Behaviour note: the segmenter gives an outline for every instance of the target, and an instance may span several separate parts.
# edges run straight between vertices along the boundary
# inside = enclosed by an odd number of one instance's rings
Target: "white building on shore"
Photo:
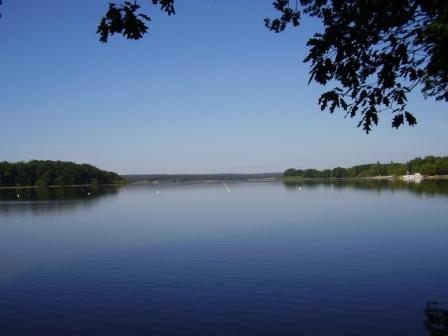
[[[402,176],[402,179],[405,181],[419,182],[423,179],[423,175],[419,174],[421,173],[409,174],[409,171],[407,174]]]

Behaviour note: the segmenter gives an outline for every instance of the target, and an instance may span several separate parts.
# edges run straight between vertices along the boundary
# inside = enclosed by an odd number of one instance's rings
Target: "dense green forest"
[[[27,162],[18,162],[14,163],[4,162],[0,162],[0,187],[21,186],[51,186],[74,185],[97,184],[111,184],[127,182],[127,181],[115,173],[101,170],[89,164],[77,164],[72,162],[54,161],[47,161],[34,160]]]
[[[416,158],[406,163],[378,163],[358,165],[348,168],[337,167],[332,169],[319,170],[313,169],[306,169],[304,170],[291,168],[286,170],[283,174],[284,178],[292,177],[299,178],[352,178],[363,177],[386,176],[398,176],[406,174],[408,172],[412,174],[419,173],[429,176],[438,175],[448,175],[448,156],[442,157],[432,156],[428,156],[424,158]]]

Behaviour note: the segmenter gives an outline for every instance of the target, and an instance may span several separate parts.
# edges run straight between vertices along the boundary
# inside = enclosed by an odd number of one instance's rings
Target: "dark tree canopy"
[[[322,110],[328,108],[332,114],[338,108],[344,110],[349,117],[360,116],[359,125],[368,133],[373,125],[377,125],[380,112],[389,111],[394,115],[392,125],[396,129],[405,122],[412,126],[416,124],[416,119],[406,108],[407,94],[419,85],[425,97],[433,97],[437,100],[448,101],[448,1],[440,0],[335,0],[300,0],[302,12],[321,20],[324,26],[324,32],[315,34],[308,42],[309,53],[304,61],[311,65],[309,82],[314,81],[323,85],[337,83],[335,88],[322,94],[318,102]],[[277,32],[283,31],[289,22],[296,26],[301,13],[296,6],[293,10],[288,0],[277,0],[274,4],[275,8],[282,13],[282,17],[272,20],[266,18],[265,23],[270,30]]]
[[[448,175],[448,156],[442,157],[432,156],[428,156],[424,158],[416,158],[405,163],[381,163],[379,162],[375,163],[358,165],[348,168],[337,167],[332,169],[319,170],[313,169],[300,169],[288,168],[283,174],[283,178],[318,178],[322,179],[333,178],[357,178],[364,177],[387,176],[398,176],[406,174],[408,172],[412,174],[419,173],[429,176],[440,175]]]
[[[72,162],[32,160],[28,162],[18,162],[14,163],[4,162],[0,162],[0,187],[21,186],[53,186],[72,185],[95,184],[108,184],[123,183],[127,181],[115,173],[101,170],[91,165],[85,164],[76,164]]]
[[[100,36],[100,41],[104,43],[108,41],[109,35],[121,34],[128,39],[132,39],[136,40],[142,38],[144,34],[148,32],[148,28],[147,24],[152,20],[147,14],[139,12],[141,8],[137,1],[126,1],[122,4],[110,3],[106,15],[101,20],[97,32]],[[151,0],[154,5],[159,5],[161,9],[169,15],[175,15],[174,0]]]
[[[323,93],[319,99],[319,105],[322,110],[328,109],[332,113],[337,109],[345,110],[346,116],[359,118],[358,127],[362,127],[367,134],[378,123],[380,114],[387,111],[393,113],[392,126],[397,128],[406,123],[413,127],[417,122],[412,113],[407,110],[407,96],[414,88],[419,87],[425,97],[432,97],[437,100],[448,101],[448,0],[298,0],[294,1],[277,0],[272,4],[280,16],[273,19],[266,18],[264,21],[267,28],[277,33],[282,32],[290,24],[298,27],[302,13],[320,19],[324,26],[324,32],[316,33],[308,42],[309,52],[304,61],[311,65],[309,82],[316,82],[323,85],[336,85],[333,89]],[[139,3],[127,1],[121,4],[110,4],[108,12],[101,20],[98,30],[101,42],[107,42],[109,36],[118,33],[129,39],[140,39],[148,30],[149,16],[140,12]],[[174,0],[152,0],[153,4],[158,6],[169,15],[175,14]]]

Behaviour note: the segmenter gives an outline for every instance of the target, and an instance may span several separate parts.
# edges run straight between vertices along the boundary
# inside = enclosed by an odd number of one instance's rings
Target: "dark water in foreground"
[[[222,184],[173,186],[131,186],[120,189],[29,191],[0,191],[0,336],[27,335],[348,335],[430,335],[425,328],[423,310],[426,302],[432,300],[448,304],[448,185],[444,183],[426,183],[419,185],[338,182],[329,184],[284,185],[280,183],[249,183],[229,184],[230,192]]]

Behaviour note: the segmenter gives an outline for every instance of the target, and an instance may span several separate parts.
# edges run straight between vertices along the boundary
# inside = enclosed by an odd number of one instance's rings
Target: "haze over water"
[[[448,183],[425,182],[420,185],[369,183],[352,184],[337,182],[319,184],[285,185],[281,183],[228,183],[228,188],[221,184],[138,186],[104,190],[71,189],[40,195],[33,191],[23,191],[18,200],[14,191],[0,191],[0,326],[2,335],[338,335],[426,335],[423,310],[427,301],[448,302],[447,223]]]

